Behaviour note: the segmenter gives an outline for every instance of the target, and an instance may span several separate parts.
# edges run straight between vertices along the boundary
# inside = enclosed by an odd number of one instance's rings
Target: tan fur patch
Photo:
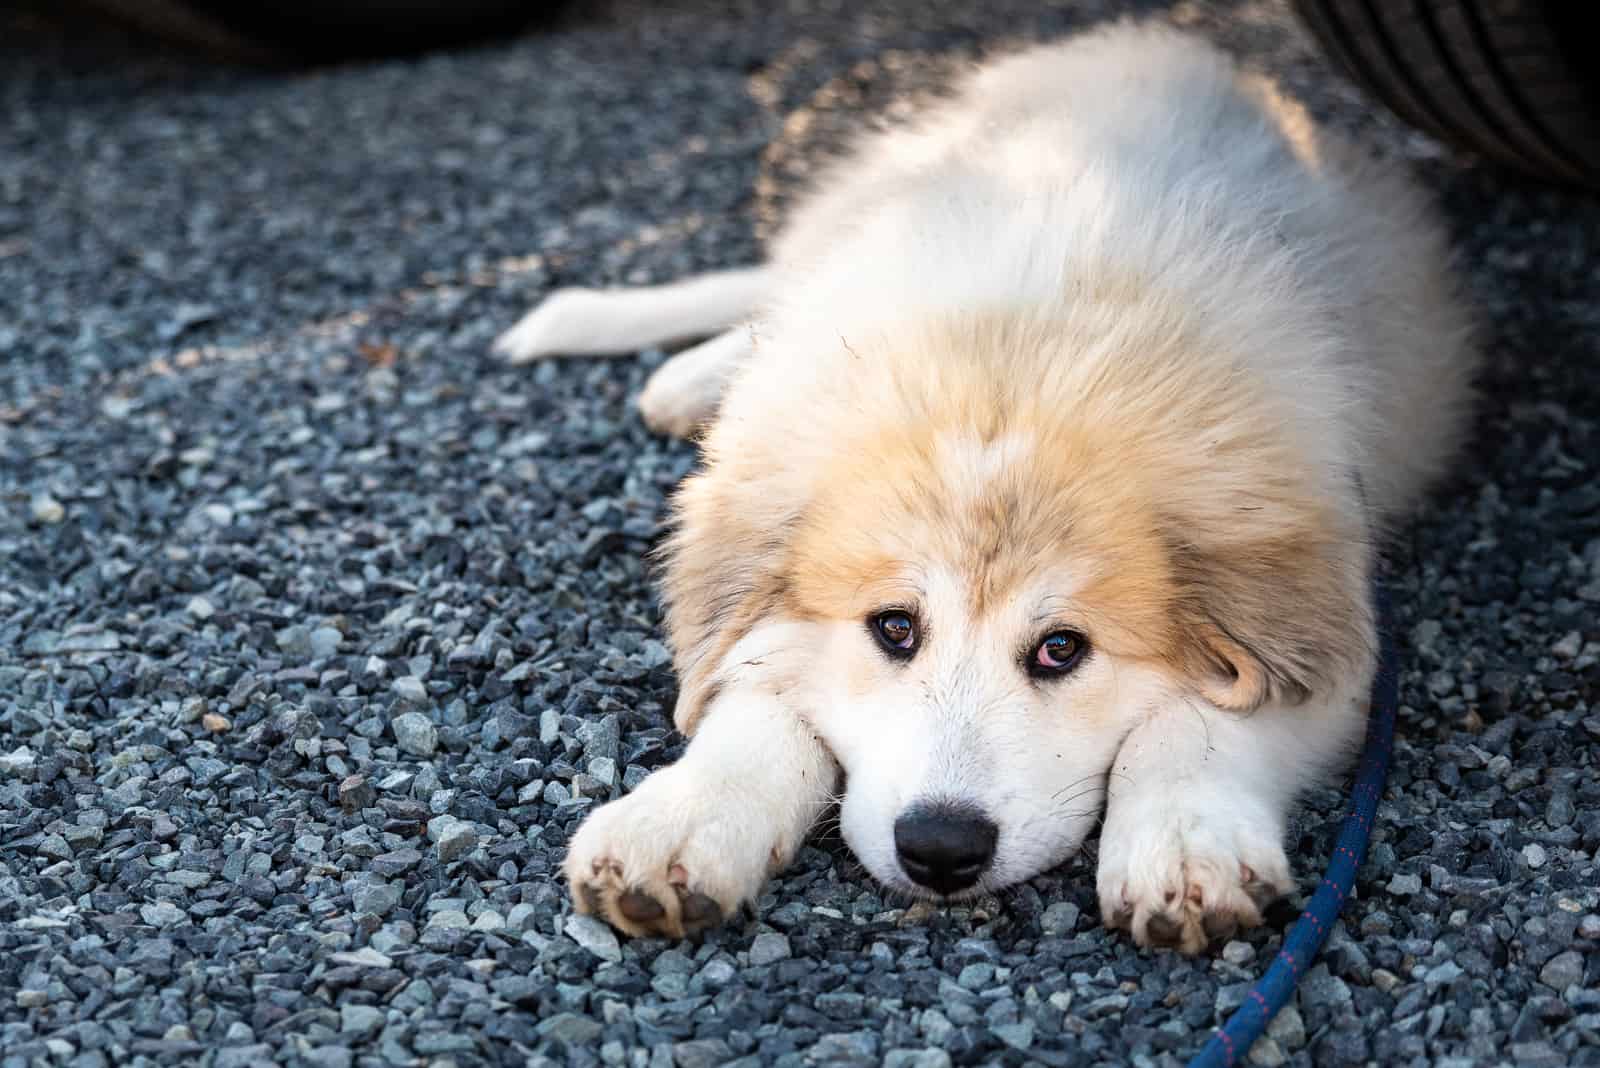
[[[1002,316],[959,316],[918,327],[856,356],[860,395],[873,397],[870,419],[818,410],[834,434],[826,447],[809,453],[785,448],[786,411],[760,427],[723,427],[709,442],[709,470],[688,482],[678,501],[679,531],[669,546],[667,593],[685,693],[679,725],[692,725],[722,654],[761,617],[780,610],[796,618],[849,619],[914,599],[917,569],[937,566],[964,577],[976,617],[1011,602],[1019,589],[1050,569],[1070,568],[1075,588],[1064,610],[1108,653],[1161,661],[1221,706],[1247,711],[1272,694],[1293,698],[1365,653],[1365,555],[1360,516],[1342,513],[1321,478],[1276,430],[1280,413],[1165,307],[1130,283],[1120,285],[1107,322],[1134,336],[1074,338],[1074,332]],[[950,441],[982,448],[1009,443],[985,460],[984,479],[950,478]]]

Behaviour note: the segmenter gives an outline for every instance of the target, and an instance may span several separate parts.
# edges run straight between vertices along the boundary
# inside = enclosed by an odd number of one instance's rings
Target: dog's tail
[[[602,356],[631,354],[642,349],[710,336],[749,319],[769,299],[772,269],[760,266],[711,273],[664,285],[627,289],[601,290],[570,288],[557,290],[493,342],[493,352],[518,365],[549,356]]]

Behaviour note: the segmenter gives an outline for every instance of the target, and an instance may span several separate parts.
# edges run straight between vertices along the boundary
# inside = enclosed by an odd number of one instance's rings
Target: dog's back
[[[1299,108],[1210,48],[1163,27],[1120,24],[1052,46],[1036,48],[985,66],[952,100],[914,128],[872,137],[823,179],[776,244],[778,315],[789,321],[825,319],[841,332],[880,327],[886,318],[989,304],[1072,318],[1074,301],[1095,300],[1125,284],[1170,291],[1173,305],[1266,380],[1268,391],[1311,407],[1283,415],[1342,454],[1361,477],[1374,518],[1384,520],[1408,507],[1453,451],[1464,426],[1474,362],[1467,317],[1452,291],[1443,236],[1421,195],[1392,168],[1315,129]]]

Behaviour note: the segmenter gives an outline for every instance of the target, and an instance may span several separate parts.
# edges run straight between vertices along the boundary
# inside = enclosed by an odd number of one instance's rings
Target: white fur
[[[998,889],[1060,863],[1073,855],[1097,821],[1104,800],[1104,770],[1116,751],[1120,732],[1102,730],[1086,710],[1110,707],[1137,710],[1148,704],[1159,683],[1147,670],[1095,654],[1072,677],[1040,685],[1019,670],[1019,646],[1046,629],[1037,620],[1054,618],[1051,609],[1074,585],[1072,564],[1065,561],[1052,584],[1027,592],[981,619],[966,607],[967,592],[958,576],[928,570],[911,578],[926,617],[938,621],[922,652],[906,665],[886,664],[854,623],[832,623],[811,650],[813,662],[831,665],[811,702],[810,721],[850,775],[841,810],[841,831],[855,854],[878,881],[912,896],[930,896],[905,875],[896,857],[893,826],[897,817],[922,802],[957,801],[979,809],[1000,828],[995,860],[973,892]]]
[[[618,895],[630,890],[648,893],[666,908],[658,928],[630,929],[630,933],[687,933],[678,915],[683,895],[691,890],[714,899],[726,919],[757,894],[772,872],[788,863],[836,790],[839,765],[779,697],[740,677],[739,662],[760,657],[780,635],[770,632],[750,635],[730,663],[723,692],[714,704],[734,706],[738,713],[709,716],[681,761],[655,774],[622,799],[602,807],[584,821],[569,848],[564,870],[574,885],[589,886],[609,920],[620,919],[612,910]],[[587,894],[576,901],[581,912],[590,908]]]
[[[1282,846],[1288,809],[1303,786],[1320,780],[1352,750],[1363,721],[1366,679],[1356,678],[1338,693],[1321,698],[1326,707],[1313,712],[1297,707],[1268,706],[1242,718],[1182,694],[1170,693],[1137,724],[1124,740],[1111,767],[1097,876],[1102,918],[1147,937],[1151,918],[1165,913],[1178,928],[1177,946],[1196,953],[1214,937],[1261,922],[1260,906],[1292,889],[1292,875]]]
[[[496,339],[492,349],[513,365],[553,356],[626,355],[647,347],[685,341],[717,333],[747,318],[770,295],[771,275],[761,267],[723,271],[657,287],[606,291],[573,287],[557,291]]]
[[[754,349],[755,339],[750,327],[738,327],[675,355],[652,374],[637,401],[640,414],[652,429],[685,438],[714,415],[728,381],[735,369]]]
[[[1131,454],[1182,458],[1158,486],[1138,467],[1115,472],[1108,493],[1165,495],[1175,513],[1215,516],[1218,499],[1242,506],[1194,537],[1239,546],[1290,517],[1272,508],[1292,492],[1325,503],[1333,569],[1363,598],[1372,540],[1416,500],[1460,436],[1471,364],[1467,325],[1442,268],[1445,247],[1419,196],[1402,178],[1312,134],[1303,115],[1236,71],[1218,52],[1170,32],[1121,26],[991,63],[918,127],[868,139],[801,205],[767,267],[627,293],[558,292],[496,344],[515,362],[558,353],[611,353],[741,326],[663,366],[639,402],[652,426],[683,434],[717,413],[706,447],[711,471],[692,486],[683,515],[713,517],[680,537],[676,558],[718,539],[780,558],[770,539],[790,529],[844,449],[868,442],[878,408],[930,410],[973,381],[939,359],[976,363],[1116,441]],[[684,566],[669,606],[685,690],[678,723],[695,734],[684,760],[590,817],[574,840],[568,874],[614,924],[633,930],[609,905],[629,885],[669,902],[692,886],[729,908],[756,895],[772,858],[789,855],[826,795],[836,761],[848,778],[840,816],[845,837],[870,873],[894,889],[920,895],[895,856],[894,820],[921,799],[976,803],[1000,826],[996,859],[976,889],[1003,887],[1072,856],[1107,803],[1098,880],[1105,921],[1192,952],[1231,924],[1258,922],[1260,904],[1291,884],[1282,841],[1287,810],[1302,787],[1339,765],[1359,731],[1371,668],[1371,618],[1356,612],[1326,681],[1300,705],[1276,698],[1245,715],[1160,660],[1097,649],[1072,676],[1037,686],[1018,659],[1048,626],[1108,627],[1108,619],[1078,621],[1075,593],[1096,578],[1097,561],[1062,552],[1007,604],[973,608],[971,578],[915,546],[896,588],[932,620],[924,649],[903,666],[886,661],[861,624],[889,593],[867,589],[839,619],[773,617],[728,648],[721,626],[692,615],[699,604],[720,605],[730,619],[761,584],[741,571],[721,581]],[[1003,428],[997,438],[947,432],[930,448],[948,499],[971,505],[1005,498],[1042,459],[1027,429]],[[1015,348],[926,358],[916,347],[942,323],[1005,321]],[[717,508],[746,485],[738,525]]]

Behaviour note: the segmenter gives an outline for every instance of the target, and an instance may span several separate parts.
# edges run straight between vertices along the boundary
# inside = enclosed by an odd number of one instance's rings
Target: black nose
[[[999,829],[980,812],[970,807],[933,804],[916,806],[904,813],[895,823],[895,840],[899,861],[906,874],[918,884],[943,894],[950,894],[973,886],[993,860]]]

